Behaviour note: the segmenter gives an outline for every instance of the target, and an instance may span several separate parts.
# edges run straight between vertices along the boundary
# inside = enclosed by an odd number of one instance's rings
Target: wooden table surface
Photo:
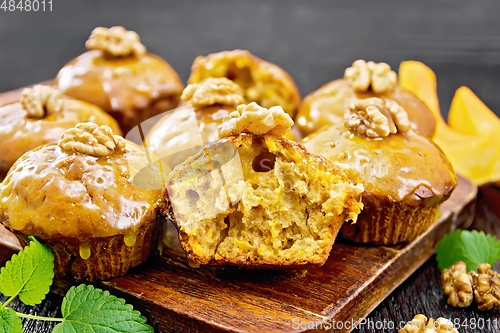
[[[387,62],[396,69],[401,61],[410,59],[423,61],[436,72],[442,113],[446,115],[455,90],[462,85],[468,85],[495,113],[500,114],[500,19],[500,2],[496,0],[474,0],[400,2],[396,0],[380,1],[243,1],[218,0],[214,1],[127,1],[53,1],[53,12],[11,12],[0,9],[0,92],[53,78],[64,64],[84,51],[84,43],[94,26],[122,25],[139,33],[148,50],[167,59],[185,81],[188,77],[190,64],[196,56],[227,49],[244,48],[265,59],[280,65],[292,75],[304,96],[323,84],[342,75],[345,68],[358,58]],[[456,309],[447,305],[439,280],[440,275],[434,256],[400,286],[367,317],[367,322],[380,325],[391,321],[397,327],[401,321],[409,321],[418,313],[436,317],[441,316],[461,321],[463,332],[500,332],[500,311],[479,312],[475,307]],[[480,189],[480,196],[475,227],[500,235],[500,190],[489,187]],[[49,316],[60,315],[61,297],[50,293],[42,304],[32,308],[15,301],[10,305],[20,312]],[[48,322],[24,321],[26,332],[49,332],[55,324]],[[470,329],[470,323],[479,318],[497,320],[498,328]],[[379,329],[365,324],[353,332],[394,332],[394,329]],[[0,257],[7,258],[13,253],[1,247]]]

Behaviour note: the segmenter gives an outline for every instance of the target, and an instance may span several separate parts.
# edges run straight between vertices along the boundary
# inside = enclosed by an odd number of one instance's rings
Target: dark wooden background
[[[438,76],[438,90],[442,112],[446,115],[455,90],[462,85],[468,85],[498,116],[500,108],[500,0],[412,1],[249,1],[218,0],[214,1],[130,1],[85,1],[53,0],[53,12],[12,12],[0,10],[0,92],[53,78],[65,63],[85,51],[84,44],[93,27],[100,26],[122,25],[139,33],[148,50],[165,58],[179,73],[184,81],[188,78],[191,63],[196,56],[228,49],[240,48],[247,49],[262,58],[280,65],[292,75],[304,96],[323,84],[342,75],[345,68],[358,58],[387,62],[396,70],[401,60],[420,60],[432,68]],[[433,257],[368,316],[371,321],[409,321],[418,313],[436,317],[458,318],[462,321],[481,318],[500,321],[499,310],[482,313],[475,308],[457,309],[448,306],[439,283],[439,271]],[[494,209],[500,202],[497,190],[488,188],[482,191],[481,212],[486,218],[476,223],[492,231],[499,231]],[[15,302],[11,303],[17,310],[27,313],[52,316],[58,314],[61,298],[51,293],[41,305],[31,308]],[[25,321],[25,332],[49,332],[54,323]],[[389,329],[370,329],[365,325],[356,332],[393,332]],[[499,329],[462,329],[461,332],[498,332],[500,327],[498,322]],[[11,255],[4,249],[0,249],[0,254]]]

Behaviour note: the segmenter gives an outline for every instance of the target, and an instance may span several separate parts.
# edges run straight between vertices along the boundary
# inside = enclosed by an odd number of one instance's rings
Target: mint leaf
[[[71,287],[64,298],[61,310],[64,320],[54,328],[53,333],[66,333],[85,332],[108,333],[120,332],[121,333],[139,333],[143,332],[154,333],[153,328],[146,324],[146,318],[141,316],[139,311],[133,310],[132,305],[125,304],[125,300],[116,297],[111,295],[106,291],[82,284],[77,287]]]
[[[13,309],[9,308],[0,309],[0,332],[7,333],[22,333],[24,332],[21,320]]]
[[[50,250],[37,241],[34,237],[28,237],[32,242],[16,255],[15,253],[12,257],[0,271],[0,292],[7,296],[14,296],[19,295],[19,299],[24,303],[32,306],[41,302],[45,297],[48,292],[54,276],[54,257]]]
[[[472,270],[477,271],[477,266],[482,263],[488,263],[492,265],[496,263],[500,257],[500,242],[493,235],[487,235],[483,232],[462,230],[455,230],[442,238],[438,245],[436,250],[438,265],[441,270],[448,268],[458,261],[466,262],[468,271]]]

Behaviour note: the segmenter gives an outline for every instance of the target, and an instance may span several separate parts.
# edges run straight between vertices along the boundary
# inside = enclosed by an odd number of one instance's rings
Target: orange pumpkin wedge
[[[401,63],[399,70],[399,84],[422,100],[435,116],[437,123],[435,135],[433,139],[445,153],[453,165],[456,172],[470,179],[478,186],[500,180],[500,141],[496,139],[500,131],[500,124],[493,124],[490,131],[476,131],[476,135],[470,128],[463,133],[452,128],[445,122],[440,112],[436,86],[436,77],[434,72],[423,63],[416,61],[406,61]],[[474,99],[462,89],[456,97],[454,113],[461,113],[468,109],[469,115],[476,106],[478,101]],[[482,122],[478,120],[473,124],[465,124],[467,115],[452,115],[461,128],[467,126],[480,126]],[[483,109],[480,114],[488,114]]]
[[[500,119],[474,94],[468,87],[462,86],[455,93],[448,116],[448,123],[451,128],[463,134],[472,135],[480,135],[486,132],[490,132],[500,125]]]

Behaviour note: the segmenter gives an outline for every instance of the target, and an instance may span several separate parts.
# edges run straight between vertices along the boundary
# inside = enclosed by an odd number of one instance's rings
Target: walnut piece
[[[465,263],[461,261],[458,261],[448,269],[444,269],[441,276],[441,281],[443,289],[448,298],[448,304],[449,304],[455,307],[467,307],[473,302],[473,295],[472,278],[467,272],[467,267]]]
[[[59,147],[68,153],[77,152],[97,157],[106,156],[124,149],[125,147],[125,140],[121,137],[117,135],[113,135],[111,128],[105,125],[99,126],[95,123],[88,122],[77,124],[75,127],[67,130],[61,135],[59,142]]]
[[[140,41],[140,37],[136,32],[127,30],[121,26],[115,26],[110,28],[98,27],[93,30],[85,45],[90,50],[100,50],[107,54],[115,57],[126,56],[133,54],[137,57],[143,56],[146,52],[146,48]]]
[[[275,106],[268,109],[261,107],[257,103],[253,102],[247,105],[243,104],[238,106],[237,110],[224,117],[223,122],[218,129],[219,138],[222,138],[235,135],[242,133],[252,133],[257,135],[270,134],[281,136],[284,136],[293,125],[294,123],[290,116],[279,106]]]
[[[51,113],[53,114],[61,111],[64,105],[64,101],[62,93],[57,89],[51,86],[43,85],[37,85],[32,88],[26,88],[23,90],[20,102],[22,106],[27,112],[27,116],[31,118],[44,118],[47,114]]]
[[[356,91],[367,91],[370,86],[375,93],[382,93],[391,89],[397,83],[397,75],[386,62],[376,63],[372,61],[367,62],[361,59],[353,62],[352,66],[346,69],[343,77],[348,80]]]
[[[207,78],[201,82],[188,85],[184,90],[181,97],[181,101],[188,101],[193,107],[198,108],[215,104],[234,105],[234,106],[245,103],[244,93],[241,87],[232,81],[226,78]]]
[[[400,133],[404,133],[410,130],[411,127],[406,110],[395,102],[387,99],[373,98],[368,98],[355,101],[350,107],[350,112],[346,113],[345,118],[345,124],[346,128],[361,135],[365,135],[372,138],[379,137],[385,137],[391,134]]]
[[[469,273],[472,277],[474,292],[475,299],[478,304],[478,309],[483,311],[492,309],[493,307],[500,306],[500,281],[497,272],[491,270],[491,265],[486,263],[478,265],[477,273],[473,271]]]
[[[399,330],[398,333],[458,333],[458,331],[453,327],[453,323],[449,320],[444,318],[439,318],[435,320],[431,318],[429,319],[425,316],[421,314],[417,314],[412,321],[408,322],[405,327]]]

